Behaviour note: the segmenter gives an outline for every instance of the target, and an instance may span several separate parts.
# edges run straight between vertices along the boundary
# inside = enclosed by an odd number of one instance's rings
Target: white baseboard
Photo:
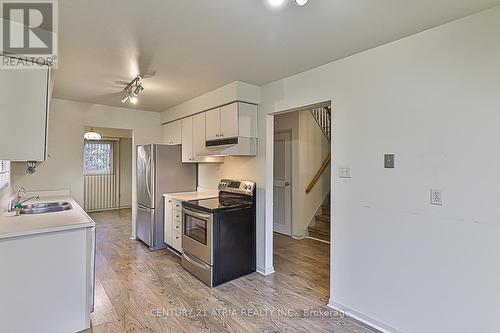
[[[274,273],[275,271],[273,266],[265,268],[260,266],[257,266],[257,272],[265,276],[269,275]]]
[[[342,304],[337,302],[330,298],[329,302],[327,306],[335,310],[343,312],[348,316],[371,327],[384,333],[402,333],[402,332],[388,325],[367,316]]]
[[[324,243],[329,244],[331,243],[328,241],[327,241],[320,239],[309,236],[308,236],[304,238],[310,239]]]

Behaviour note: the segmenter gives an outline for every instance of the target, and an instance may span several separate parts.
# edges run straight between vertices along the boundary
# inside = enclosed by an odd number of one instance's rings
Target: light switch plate
[[[351,178],[351,171],[350,167],[346,166],[339,166],[338,168],[339,178]]]
[[[431,189],[431,204],[434,205],[443,205],[443,201],[442,190],[435,189]]]
[[[395,154],[384,154],[384,168],[395,168]]]

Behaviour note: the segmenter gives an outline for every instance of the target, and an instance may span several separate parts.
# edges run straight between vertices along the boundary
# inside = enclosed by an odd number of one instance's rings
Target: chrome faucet
[[[24,187],[19,187],[18,192],[17,190],[16,198],[12,199],[12,200],[9,206],[8,212],[18,211],[17,210],[18,206],[32,199],[39,199],[39,195],[34,195],[28,198],[21,200],[26,194],[26,191]]]

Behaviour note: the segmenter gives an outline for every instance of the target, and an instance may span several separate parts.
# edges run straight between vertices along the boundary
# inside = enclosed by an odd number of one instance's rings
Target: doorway
[[[93,212],[118,209],[131,208],[132,204],[132,131],[127,129],[120,129],[91,127],[85,127],[86,134],[91,131],[100,135],[100,140],[84,140],[83,155],[84,199],[84,210],[87,212]]]
[[[274,231],[291,237],[292,227],[292,147],[292,133],[291,129],[286,131],[279,131],[275,133],[274,138],[274,195],[273,199],[274,203],[273,217],[274,227]]]
[[[329,103],[280,113],[272,116],[273,130],[273,195],[273,267],[276,272],[285,273],[293,272],[298,286],[316,285],[311,292],[311,296],[328,303],[330,283],[330,206],[331,184],[330,166],[331,160],[331,111]]]

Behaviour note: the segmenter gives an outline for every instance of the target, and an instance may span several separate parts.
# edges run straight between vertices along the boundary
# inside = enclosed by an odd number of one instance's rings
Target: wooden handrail
[[[331,154],[330,152],[323,162],[320,168],[310,183],[306,190],[306,194],[310,193],[314,187],[321,176],[324,172],[331,161]]]

